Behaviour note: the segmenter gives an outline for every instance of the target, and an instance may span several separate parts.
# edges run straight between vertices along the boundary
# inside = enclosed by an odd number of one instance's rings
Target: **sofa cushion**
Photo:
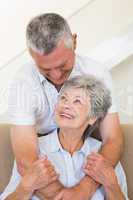
[[[125,142],[123,156],[122,154],[121,162],[124,168],[126,174],[128,187],[128,192],[130,199],[130,200],[132,199],[133,200],[133,125],[129,124],[127,125],[122,125],[122,128],[124,135]]]
[[[13,154],[12,150],[11,145],[9,134],[9,125],[7,125],[1,124],[0,127],[0,192],[3,191],[4,188],[7,184],[9,180],[9,178],[11,174],[12,167],[14,158],[13,159]]]
[[[0,192],[2,192],[6,185],[7,185],[11,174],[11,170],[13,165],[13,161],[14,159],[12,150],[11,145],[9,133],[9,125],[5,125],[4,124],[0,125]],[[132,199],[133,199],[133,172],[132,174],[133,166],[133,143],[132,145],[133,139],[133,124],[131,125],[123,125],[121,126],[124,134],[125,141],[125,145],[123,154],[121,160],[123,166],[127,177],[128,188],[129,198]]]

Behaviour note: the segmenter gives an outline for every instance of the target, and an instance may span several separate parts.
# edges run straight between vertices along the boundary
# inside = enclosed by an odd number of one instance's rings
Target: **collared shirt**
[[[76,185],[85,175],[82,168],[87,156],[88,155],[92,152],[98,152],[101,146],[101,142],[93,138],[89,137],[86,139],[81,149],[75,152],[74,152],[72,156],[70,153],[63,149],[61,145],[58,136],[58,132],[57,134],[56,129],[54,132],[46,136],[39,138],[39,143],[40,155],[47,155],[49,159],[54,166],[56,171],[59,173],[59,179],[62,184],[67,187],[71,187]],[[2,200],[3,200],[11,193],[15,190],[21,179],[21,178],[17,170],[16,163],[15,163],[11,179],[8,185],[0,198]],[[115,172],[117,176],[119,184],[125,196],[126,200],[128,200],[127,193],[127,187],[125,175],[122,167],[120,163],[116,166]],[[96,191],[91,200],[104,200],[105,194],[103,187],[102,187]],[[35,195],[32,199],[33,200],[38,199]]]
[[[9,90],[9,100],[8,104],[9,122],[10,124],[21,125],[36,125],[37,132],[42,133],[46,133],[51,132],[57,128],[54,118],[54,110],[58,97],[58,92],[54,85],[49,82],[39,71],[37,67],[34,62],[28,63],[19,70],[11,84]],[[111,77],[108,71],[103,68],[104,67],[92,60],[87,57],[82,57],[77,55],[75,59],[75,63],[72,71],[69,78],[79,75],[90,74],[95,76],[104,81],[108,88],[110,89],[112,97],[112,105],[110,109],[109,108],[109,113],[116,112],[115,100],[114,99],[112,83]]]

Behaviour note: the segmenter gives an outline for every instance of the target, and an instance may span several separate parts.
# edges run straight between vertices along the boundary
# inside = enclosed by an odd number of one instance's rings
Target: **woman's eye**
[[[74,102],[74,103],[78,103],[81,104],[81,101],[78,99],[77,98]]]
[[[66,100],[66,97],[65,96],[61,96],[60,99],[61,100]]]

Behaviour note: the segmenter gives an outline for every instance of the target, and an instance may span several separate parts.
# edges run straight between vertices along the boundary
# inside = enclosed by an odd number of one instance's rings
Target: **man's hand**
[[[84,172],[91,177],[97,182],[103,185],[104,186],[110,184],[108,183],[113,183],[118,182],[115,180],[117,180],[113,167],[110,162],[101,155],[102,154],[97,153],[94,153],[90,154],[87,158],[87,162],[84,168]]]
[[[47,157],[45,157],[38,160],[31,165],[25,174],[22,179],[22,184],[24,188],[27,188],[27,190],[34,191],[40,188],[48,186],[51,183],[57,180],[58,178],[58,176],[54,168],[50,162],[51,161],[48,161]]]

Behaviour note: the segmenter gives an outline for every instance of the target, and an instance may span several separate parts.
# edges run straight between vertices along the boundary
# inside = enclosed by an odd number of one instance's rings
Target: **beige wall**
[[[120,64],[111,70],[114,83],[116,99],[117,104],[119,113],[120,113],[120,119],[122,123],[133,123],[133,56],[130,56],[130,57]]]

